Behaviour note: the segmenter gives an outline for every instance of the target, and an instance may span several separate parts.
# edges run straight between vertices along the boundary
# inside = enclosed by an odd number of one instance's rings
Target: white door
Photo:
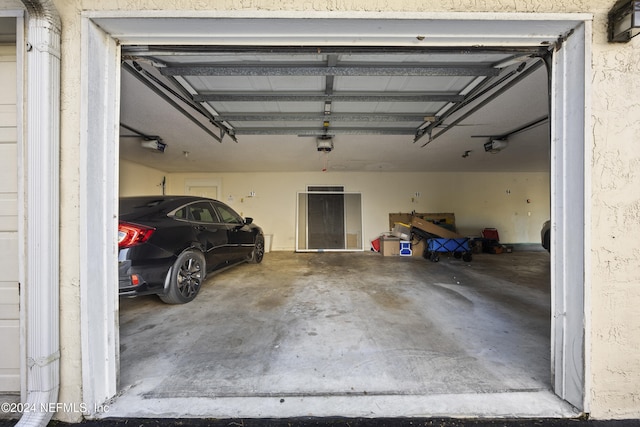
[[[204,197],[214,199],[218,198],[218,186],[209,186],[191,185],[187,187],[187,194],[200,197]]]
[[[16,60],[15,47],[0,45],[0,341],[4,349],[0,352],[0,392],[20,392],[20,345],[19,330],[18,245],[17,163],[16,90]]]

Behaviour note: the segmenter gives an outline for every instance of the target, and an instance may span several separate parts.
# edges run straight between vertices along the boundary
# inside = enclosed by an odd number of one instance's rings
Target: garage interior
[[[371,236],[362,236],[361,249],[335,253],[318,248],[310,253],[297,253],[292,249],[271,251],[260,266],[241,266],[210,278],[195,301],[184,306],[166,306],[154,297],[120,300],[120,391],[107,416],[214,416],[218,417],[355,416],[572,416],[577,410],[553,394],[550,354],[550,257],[532,237],[527,242],[511,241],[512,254],[475,254],[472,263],[445,256],[437,264],[420,257],[384,257],[369,250]],[[120,145],[120,159],[170,174],[191,173],[420,172],[475,173],[546,172],[550,170],[548,39],[531,46],[506,47],[290,46],[123,46]],[[159,192],[168,185],[163,176]]]
[[[110,405],[108,416],[254,418],[317,416],[386,417],[422,416],[503,417],[573,417],[576,410],[550,392],[550,299],[548,281],[549,257],[547,252],[522,250],[503,257],[481,253],[469,264],[449,256],[434,264],[417,257],[384,257],[371,253],[308,253],[270,252],[261,265],[244,265],[209,278],[193,303],[169,307],[153,296],[121,300],[120,333],[121,346],[120,395]]]

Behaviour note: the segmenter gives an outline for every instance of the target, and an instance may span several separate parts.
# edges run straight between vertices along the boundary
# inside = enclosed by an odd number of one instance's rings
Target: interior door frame
[[[306,207],[305,211],[306,215],[305,240],[305,247],[310,251],[342,251],[347,249],[346,224],[346,208],[344,196],[345,194],[345,185],[306,185]],[[343,196],[342,203],[343,248],[309,248],[310,233],[309,222],[310,224],[309,200],[309,196],[317,194],[340,194]],[[299,242],[298,238],[296,236],[296,242]],[[299,217],[296,218],[299,224]],[[298,193],[298,198],[302,193]],[[300,215],[299,211],[296,215]]]
[[[588,412],[589,404],[587,343],[589,320],[585,305],[588,300],[589,254],[588,229],[590,225],[587,200],[590,170],[589,157],[588,83],[590,76],[591,14],[465,13],[323,13],[215,12],[208,15],[191,11],[178,14],[174,11],[109,11],[83,13],[82,38],[81,86],[84,94],[82,101],[80,145],[83,153],[80,170],[80,200],[82,205],[80,239],[81,266],[96,266],[93,270],[81,267],[80,281],[81,289],[82,368],[84,401],[90,409],[114,396],[117,390],[118,361],[117,288],[117,249],[116,234],[118,170],[119,66],[121,44],[150,43],[178,44],[185,43],[213,43],[225,36],[223,27],[211,22],[202,22],[215,31],[201,33],[188,20],[195,17],[202,21],[245,18],[278,19],[282,33],[273,37],[287,35],[287,19],[304,19],[308,23],[329,18],[351,19],[360,24],[401,20],[402,27],[419,34],[426,21],[452,28],[455,24],[464,37],[452,38],[442,30],[442,43],[463,43],[466,36],[470,40],[495,40],[495,33],[504,39],[510,30],[514,40],[528,40],[547,27],[561,26],[569,35],[554,61],[554,67],[564,67],[557,75],[568,76],[561,91],[555,90],[552,105],[552,192],[553,250],[552,284],[554,291],[552,361],[556,392],[580,410]],[[267,38],[251,37],[244,33],[240,36],[226,33],[225,43],[274,43]],[[337,42],[329,32],[309,33],[306,42]],[[559,305],[558,297],[570,295],[577,290],[583,297],[568,306]],[[370,34],[362,34],[352,43],[381,42],[373,28]],[[575,338],[579,340],[568,354],[566,343]],[[581,206],[584,210],[578,219],[571,217]],[[569,103],[576,100],[583,103],[567,110]],[[292,39],[299,36],[294,28],[288,36]],[[584,355],[579,359],[572,358],[578,351]],[[568,375],[572,371],[581,372],[577,377]],[[159,18],[171,24],[154,23]],[[568,389],[571,381],[576,391]]]
[[[364,221],[364,213],[363,194],[360,192],[350,192],[344,191],[340,192],[332,191],[307,191],[296,193],[296,213],[295,252],[353,252],[364,251],[364,241],[363,237]],[[309,242],[308,197],[305,197],[303,206],[301,206],[301,195],[320,195],[322,194],[338,194],[343,196],[343,230],[344,248],[309,248]],[[349,213],[355,213],[355,209],[349,211],[349,196],[358,196],[359,204],[359,210],[356,212],[359,217],[359,229],[356,235],[356,240],[358,247],[349,247]],[[301,228],[301,215],[304,215],[305,220]],[[301,244],[301,238],[304,238],[304,244]]]
[[[331,250],[346,250],[346,209],[344,196],[344,192],[309,192],[307,195],[307,208],[306,212],[307,216],[306,225],[307,223],[306,232],[306,247],[312,250],[320,251]],[[328,196],[326,195],[335,196],[342,196],[340,201],[341,203],[341,234],[341,247],[329,248],[324,247],[316,248],[310,248],[310,243],[312,230],[311,225],[312,221],[310,205],[315,196]],[[330,200],[337,202],[338,198],[330,198]]]
[[[220,200],[222,196],[222,179],[216,178],[201,178],[203,179],[195,178],[186,178],[184,184],[184,188],[185,194],[189,194],[189,189],[192,187],[216,187],[218,196],[217,195],[217,199]]]

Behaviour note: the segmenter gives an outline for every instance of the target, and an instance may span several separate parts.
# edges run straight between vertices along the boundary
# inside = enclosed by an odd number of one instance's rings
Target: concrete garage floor
[[[261,265],[241,265],[209,278],[194,301],[185,305],[165,305],[154,296],[120,300],[121,390],[103,417],[234,418],[311,417],[510,417],[547,418],[576,416],[576,410],[551,393],[549,254],[541,250],[517,251],[502,255],[477,254],[471,263],[443,255],[437,264],[418,257],[385,257],[375,253],[267,253]]]

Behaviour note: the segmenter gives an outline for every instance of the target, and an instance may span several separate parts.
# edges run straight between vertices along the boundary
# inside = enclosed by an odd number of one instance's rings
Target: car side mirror
[[[249,225],[252,224],[253,220],[254,219],[250,217],[246,217],[244,221],[245,225]]]

